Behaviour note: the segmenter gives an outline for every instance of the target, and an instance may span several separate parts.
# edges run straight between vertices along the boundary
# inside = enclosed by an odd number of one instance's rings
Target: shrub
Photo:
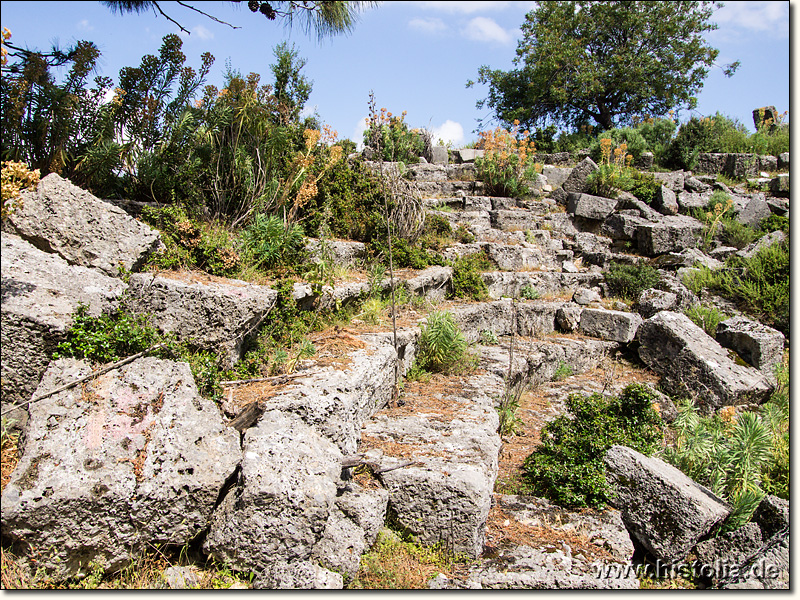
[[[656,193],[660,187],[660,183],[656,182],[654,176],[649,173],[644,173],[637,171],[633,171],[630,183],[625,191],[632,193],[639,200],[648,204],[652,203]]]
[[[534,300],[539,298],[540,296],[539,292],[532,287],[534,286],[527,284],[521,288],[520,293],[521,297],[528,300]]]
[[[604,275],[605,283],[607,284],[610,295],[633,301],[637,300],[642,291],[653,287],[659,282],[660,278],[658,270],[652,266],[644,263],[629,265],[617,263],[611,263],[608,270]]]
[[[783,231],[788,237],[789,233],[789,218],[787,217],[773,214],[760,222],[759,227],[763,233],[770,233],[778,230]]]
[[[519,122],[515,121],[511,131],[499,127],[492,131],[480,133],[482,147],[485,151],[484,157],[476,159],[476,171],[478,179],[485,183],[488,194],[496,196],[521,197],[530,193],[529,183],[542,168],[535,163],[535,146],[527,131],[519,133]]]
[[[677,127],[674,120],[670,118],[649,118],[636,125],[637,130],[645,140],[647,147],[654,155],[654,163],[659,165],[663,164],[664,156],[666,150],[669,145]]]
[[[429,252],[419,244],[411,244],[403,238],[392,236],[392,262],[394,268],[401,268],[424,269],[433,264],[443,264],[442,259]],[[368,250],[375,261],[389,263],[389,247],[384,237],[375,236],[368,245]]]
[[[727,245],[742,249],[760,237],[760,235],[758,231],[734,218],[723,219],[723,227],[721,235],[722,241]]]
[[[675,169],[693,170],[696,165],[697,158],[699,153],[713,152],[720,153],[732,153],[751,152],[753,147],[749,140],[746,128],[736,120],[717,113],[714,117],[693,117],[688,121],[680,126],[677,134],[666,149],[664,158],[665,166]]]
[[[259,213],[241,236],[244,251],[249,260],[256,268],[269,269],[280,266],[289,266],[296,263],[303,257],[305,250],[305,240],[303,230],[300,225],[288,223],[284,224],[283,220],[276,216]]]
[[[32,171],[23,163],[6,161],[2,163],[1,182],[2,180],[2,207],[1,216],[4,221],[14,209],[14,202],[19,195],[21,191],[29,189],[36,190],[40,177],[39,168]]]
[[[100,363],[113,362],[146,350],[163,340],[155,328],[151,326],[144,315],[133,315],[123,307],[119,307],[112,313],[95,316],[89,314],[87,305],[80,304],[73,317],[73,322],[67,332],[65,341],[59,344],[52,358],[69,357],[81,358]]]
[[[420,158],[431,145],[430,134],[422,130],[410,130],[405,122],[406,110],[399,117],[395,116],[385,108],[380,108],[380,113],[375,109],[374,96],[370,93],[370,116],[367,120],[367,126],[363,135],[364,146],[380,152],[383,160],[407,163],[418,163]]]
[[[587,396],[572,393],[567,402],[567,409],[570,415],[562,415],[545,425],[541,434],[542,443],[524,462],[524,475],[532,494],[546,497],[561,505],[569,507],[602,507],[610,501],[611,491],[605,477],[604,455],[612,445],[624,445],[648,455],[658,449],[662,441],[661,419],[652,406],[652,392],[642,384],[630,384],[616,397],[606,398],[597,393]]]
[[[619,147],[624,144],[627,152],[633,156],[632,161],[639,161],[643,152],[647,151],[647,142],[638,129],[632,128],[613,128],[602,133],[593,142],[589,148],[591,158],[599,164],[605,157],[604,145],[609,143],[602,140],[609,140],[613,147]]]
[[[474,365],[474,361],[468,352],[468,345],[463,334],[455,322],[452,314],[445,311],[434,311],[428,317],[427,324],[422,327],[419,342],[419,352],[415,361],[415,369],[422,371],[450,374],[470,368]]]
[[[453,272],[452,279],[453,290],[451,296],[453,298],[459,298],[472,299],[478,301],[482,301],[488,299],[488,289],[478,269],[492,268],[483,252],[476,254],[465,256],[458,259],[452,263]]]
[[[601,155],[598,159],[598,169],[592,172],[587,179],[587,185],[590,193],[600,196],[613,198],[617,196],[618,190],[627,189],[632,186],[632,176],[633,170],[630,166],[633,157],[627,153],[627,146],[624,142],[616,148],[611,138],[607,137],[600,140],[599,145]]]

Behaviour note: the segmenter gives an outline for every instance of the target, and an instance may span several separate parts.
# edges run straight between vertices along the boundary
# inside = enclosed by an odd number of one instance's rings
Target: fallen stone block
[[[719,323],[716,332],[716,341],[723,346],[732,349],[748,363],[762,372],[769,381],[775,382],[775,369],[783,360],[785,338],[782,333],[770,327],[743,317],[735,317]]]
[[[646,456],[629,448],[621,446],[612,446],[606,454],[607,479],[616,495],[613,503],[622,513],[622,519],[631,534],[655,557],[669,563],[682,560],[697,543],[730,514],[731,508],[707,489],[697,484],[676,468],[656,458]]]
[[[734,566],[729,577],[719,583],[718,588],[723,589],[790,589],[790,548],[789,531],[788,529],[771,537],[766,545],[762,547],[757,554],[745,562]]]
[[[306,244],[306,248],[313,262],[321,262],[325,260],[329,261],[336,265],[347,266],[354,266],[365,257],[365,244],[355,241],[327,240],[309,239]]]
[[[738,364],[722,347],[684,314],[664,311],[643,322],[638,331],[639,355],[643,362],[661,376],[665,391],[694,399],[703,412],[713,412],[722,406],[765,402],[773,388],[756,368]]]
[[[662,311],[671,311],[677,309],[678,300],[677,295],[673,293],[660,290],[653,288],[642,291],[638,299],[636,306],[638,311],[645,320]]]
[[[289,561],[279,560],[265,567],[253,581],[252,589],[310,590],[321,589],[343,589],[343,578],[341,574],[326,569],[310,561],[303,560],[295,561]]]
[[[229,368],[241,359],[244,346],[249,336],[255,335],[257,327],[276,304],[278,293],[273,289],[236,280],[206,281],[188,277],[181,279],[141,273],[131,275],[129,282],[129,309],[135,313],[148,315],[153,325],[163,332],[175,334],[179,341],[185,341],[199,348],[222,351]]]
[[[587,156],[574,167],[567,178],[562,185],[562,190],[568,194],[569,192],[582,193],[586,191],[588,176],[599,168],[593,160]]]
[[[636,236],[639,251],[646,256],[655,256],[668,252],[680,252],[688,248],[693,248],[697,246],[701,235],[704,229],[704,225],[696,219],[683,215],[675,215],[673,216],[665,216],[660,222],[642,224],[637,227]]]
[[[627,343],[633,340],[639,327],[643,321],[641,316],[637,313],[625,312],[610,310],[587,308],[582,311],[579,328],[582,333],[608,341]]]
[[[2,495],[2,536],[21,542],[37,565],[58,580],[87,573],[92,561],[112,573],[128,564],[144,544],[186,545],[208,527],[214,506],[226,481],[234,472],[241,458],[238,432],[224,425],[217,405],[199,395],[188,364],[143,357],[84,384],[62,391],[32,405],[22,457]],[[40,395],[91,373],[91,364],[73,359],[61,359],[51,364],[36,392]]]
[[[655,194],[652,205],[659,213],[666,215],[676,215],[679,210],[679,205],[674,191],[662,184],[658,189]]]
[[[98,269],[111,276],[118,276],[121,269],[128,271],[137,271],[151,254],[163,246],[158,231],[131,217],[122,209],[101,200],[52,172],[40,181],[35,191],[29,190],[23,191],[15,202],[15,210],[10,213],[8,223],[15,233],[45,252],[57,254],[71,264]]]
[[[427,299],[433,302],[441,302],[447,297],[448,293],[452,286],[452,267],[444,267],[434,266],[426,269],[421,272],[415,277],[409,279],[404,282],[405,287],[409,294]]]
[[[567,211],[575,216],[599,221],[604,219],[616,210],[618,201],[613,199],[590,195],[585,193],[569,193],[567,201]]]

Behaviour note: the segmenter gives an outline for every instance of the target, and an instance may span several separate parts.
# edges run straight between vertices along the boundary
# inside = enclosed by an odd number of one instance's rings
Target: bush
[[[668,147],[677,128],[674,120],[670,118],[649,118],[638,124],[635,128],[645,140],[648,150],[652,152],[654,156],[654,163],[659,165],[663,164],[664,156],[665,152]]]
[[[642,384],[631,384],[625,388],[619,396],[607,398],[597,393],[587,396],[572,393],[567,402],[567,409],[570,415],[562,415],[545,425],[541,434],[542,443],[524,462],[524,476],[532,494],[545,497],[565,507],[604,507],[611,499],[611,491],[605,476],[604,456],[611,445],[624,445],[648,455],[657,450],[662,441],[661,419],[652,406],[652,392]]]
[[[664,166],[674,169],[692,170],[696,165],[697,158],[699,153],[741,153],[754,151],[754,147],[749,138],[747,129],[736,120],[717,113],[714,117],[706,117],[702,118],[694,117],[680,126],[677,134],[666,149],[664,159]]]
[[[689,306],[684,312],[692,321],[706,332],[711,338],[716,336],[717,325],[730,317],[722,312],[715,307],[702,304]]]
[[[420,157],[425,155],[426,151],[431,145],[430,134],[422,130],[410,130],[404,120],[407,114],[405,110],[399,117],[395,116],[385,108],[381,108],[379,114],[374,105],[374,99],[371,95],[370,104],[370,116],[367,121],[367,127],[363,135],[364,146],[380,152],[383,160],[408,164],[418,163]]]
[[[304,257],[305,249],[305,239],[302,227],[296,224],[284,224],[283,220],[276,216],[261,213],[256,215],[253,221],[243,233],[241,238],[247,260],[256,268],[263,269],[270,269],[280,266],[289,266],[297,264]]]
[[[452,279],[453,290],[451,296],[453,298],[461,298],[482,301],[488,299],[488,289],[479,271],[481,269],[492,268],[483,252],[469,255],[458,259],[452,263],[453,272]]]
[[[415,361],[415,370],[420,371],[450,374],[474,367],[474,359],[467,353],[468,345],[463,334],[455,322],[452,314],[445,311],[434,311],[428,317],[427,324],[422,327],[419,342],[419,352]]]
[[[67,332],[67,339],[59,344],[52,358],[71,357],[84,359],[100,363],[109,363],[139,353],[164,340],[155,328],[151,326],[144,315],[133,315],[122,306],[111,313],[95,316],[88,314],[88,306],[80,304],[73,317],[73,323]]]
[[[443,264],[442,259],[429,252],[420,245],[410,243],[404,239],[392,236],[392,264],[395,269],[402,268],[423,269],[435,264]],[[368,245],[368,250],[376,262],[389,263],[389,247],[385,240],[385,236],[375,236]]]
[[[607,284],[610,295],[631,301],[636,301],[644,290],[654,287],[660,280],[659,271],[650,265],[643,263],[631,265],[616,263],[611,263],[608,270],[604,275],[605,283]]]
[[[536,148],[527,131],[520,134],[517,120],[511,131],[499,127],[492,131],[480,133],[482,147],[485,151],[484,157],[475,160],[477,178],[486,184],[486,193],[493,196],[520,197],[526,196],[530,191],[529,185],[542,167],[535,163]]]
[[[637,171],[633,171],[630,183],[625,191],[632,193],[639,200],[648,204],[652,203],[656,193],[660,187],[660,183],[656,182],[654,176],[649,173],[644,173]]]
[[[627,153],[632,155],[634,161],[640,160],[642,153],[647,151],[648,146],[646,141],[638,129],[632,128],[615,128],[602,132],[589,148],[591,158],[599,164],[605,157],[603,140],[606,139],[613,141],[613,147],[618,147],[625,143]]]

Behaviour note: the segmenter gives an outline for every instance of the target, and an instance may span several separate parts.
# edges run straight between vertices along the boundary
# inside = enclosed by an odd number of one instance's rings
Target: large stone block
[[[724,406],[765,401],[773,388],[756,368],[739,364],[712,338],[683,314],[664,311],[643,322],[638,331],[639,355],[643,362],[662,377],[662,384],[672,393],[689,397],[697,401],[705,412],[713,411]]]
[[[703,224],[694,218],[682,215],[666,216],[658,222],[639,225],[636,232],[636,238],[639,250],[643,255],[654,256],[668,252],[680,252],[685,249],[696,247],[704,228]]]
[[[586,191],[588,176],[599,168],[590,157],[586,157],[573,168],[569,176],[562,185],[563,192],[567,192],[582,193]]]
[[[234,473],[240,459],[239,433],[223,424],[218,406],[199,395],[188,364],[145,357],[80,386],[73,387],[31,405],[30,420],[21,459],[2,495],[2,534],[20,542],[37,564],[58,579],[85,573],[93,561],[111,572],[125,566],[143,545],[187,544],[208,527],[212,510],[227,479]],[[88,375],[93,370],[87,362],[63,358],[51,364],[36,393],[41,394]]]
[[[178,340],[188,342],[197,347],[210,350],[222,350],[229,367],[236,363],[241,357],[245,342],[273,307],[277,299],[277,291],[267,287],[255,285],[236,280],[211,280],[188,275],[179,278],[141,273],[131,275],[129,282],[129,307],[134,312],[148,315],[153,325],[163,332],[175,334]]]
[[[14,232],[42,250],[59,255],[71,264],[99,269],[111,276],[119,276],[120,268],[134,272],[144,263],[151,253],[163,246],[158,232],[127,214],[124,210],[99,199],[56,174],[52,173],[43,178],[35,191],[23,191],[15,204],[16,208],[9,217],[9,223]]]
[[[616,495],[613,502],[622,513],[622,518],[631,534],[655,557],[669,563],[682,560],[697,543],[730,514],[731,508],[707,489],[697,484],[676,468],[656,458],[648,457],[625,446],[612,446],[606,453],[607,478]]]
[[[247,429],[243,441],[241,472],[238,484],[228,492],[214,512],[204,548],[211,555],[237,569],[259,571],[274,564],[308,560],[315,546],[322,537],[337,495],[337,483],[341,474],[342,455],[337,447],[296,416],[269,410],[263,414],[256,426]]]
[[[637,313],[589,308],[582,310],[579,328],[582,333],[605,340],[626,343],[633,340],[642,321],[641,316]]]
[[[724,347],[733,349],[748,363],[758,369],[772,382],[775,378],[775,367],[782,363],[785,339],[782,333],[770,327],[743,317],[735,317],[724,321],[719,324],[716,331],[716,340]]]
[[[2,357],[2,391],[3,409],[9,404],[29,400],[59,343],[65,341],[67,332],[73,323],[73,315],[80,305],[85,305],[89,315],[98,316],[115,308],[127,286],[119,279],[111,277],[98,270],[69,264],[58,255],[41,251],[15,235],[2,232],[2,260],[0,266],[2,273],[2,305],[0,335],[2,339],[0,350]],[[21,424],[25,415],[16,411],[10,417]]]
[[[603,220],[615,211],[618,204],[618,200],[581,193],[569,193],[567,203],[567,211],[576,216],[594,220]]]

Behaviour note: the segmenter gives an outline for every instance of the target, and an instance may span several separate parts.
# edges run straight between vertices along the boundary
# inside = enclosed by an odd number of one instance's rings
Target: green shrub
[[[407,240],[392,236],[392,263],[394,268],[402,268],[423,269],[435,264],[443,264],[443,260],[418,244],[411,244]],[[384,237],[376,236],[368,245],[368,250],[374,260],[389,264],[389,247]]]
[[[453,235],[457,242],[465,244],[472,243],[475,241],[475,236],[468,230],[466,226],[462,222],[457,228]]]
[[[572,393],[567,402],[568,415],[562,415],[545,425],[541,434],[542,443],[524,462],[525,478],[532,494],[545,497],[561,505],[569,507],[604,507],[610,500],[611,491],[605,476],[604,456],[611,445],[624,445],[648,455],[657,450],[662,440],[661,419],[652,406],[652,392],[642,384],[630,384],[616,397],[606,398],[597,393],[587,396]]]
[[[647,145],[648,150],[652,152],[654,156],[654,163],[659,165],[663,164],[665,152],[670,143],[677,127],[673,119],[665,118],[656,118],[654,119],[647,119],[636,126],[637,130],[645,140]]]
[[[119,307],[112,313],[95,316],[89,314],[87,305],[80,304],[73,316],[73,322],[67,332],[65,341],[59,344],[52,358],[69,357],[81,358],[100,363],[112,362],[141,352],[164,340],[155,328],[150,325],[146,315],[132,315],[125,307]]]
[[[445,311],[434,311],[428,316],[427,324],[422,327],[419,342],[419,351],[415,361],[415,366],[417,370],[429,372],[450,374],[460,372],[475,365],[474,359],[468,352],[468,345],[463,334],[455,322],[452,314]]]
[[[530,140],[528,132],[521,133],[517,124],[510,131],[497,127],[494,131],[480,132],[484,156],[475,160],[477,178],[485,184],[487,194],[495,196],[516,197],[524,197],[530,193],[530,183],[542,168],[535,161],[535,144]]]
[[[453,272],[452,279],[452,284],[453,288],[451,298],[461,298],[482,301],[488,299],[488,289],[483,279],[479,270],[491,268],[491,264],[487,264],[488,260],[483,252],[469,255],[458,259],[452,263]]]
[[[773,214],[760,222],[759,227],[763,233],[771,233],[775,231],[783,231],[788,237],[789,233],[789,218],[787,217]]]
[[[364,146],[376,150],[380,150],[383,160],[411,164],[418,163],[420,157],[425,155],[426,151],[431,145],[430,134],[423,130],[410,130],[404,120],[407,113],[405,111],[398,117],[389,112],[383,107],[379,114],[374,105],[374,99],[371,95],[370,104],[370,117],[363,135]]]
[[[611,139],[614,147],[618,147],[625,143],[627,153],[632,155],[635,162],[640,159],[643,152],[647,151],[648,145],[645,139],[637,128],[615,128],[603,132],[592,143],[589,148],[590,152],[590,157],[598,164],[603,160],[602,139]]]
[[[303,229],[300,225],[287,223],[277,216],[260,213],[255,216],[253,221],[242,234],[241,238],[245,253],[250,263],[257,268],[268,270],[280,266],[294,266],[304,258],[305,248],[305,239]]]
[[[553,381],[559,381],[567,378],[573,375],[574,371],[572,366],[561,360],[556,370],[553,375]]]
[[[639,200],[648,204],[652,203],[656,193],[660,187],[660,183],[656,182],[654,176],[649,173],[644,173],[637,171],[633,171],[630,183],[625,191],[632,193]]]
[[[610,295],[631,301],[637,301],[642,291],[654,287],[660,280],[659,271],[649,264],[641,263],[630,265],[615,263],[611,263],[608,270],[604,275],[605,283],[607,284]]]
[[[761,234],[757,230],[741,222],[734,218],[727,218],[722,221],[723,227],[721,237],[724,244],[740,249],[744,248],[759,238]]]
[[[521,297],[527,300],[535,300],[540,297],[540,293],[530,284],[526,284],[521,288],[520,293]]]

